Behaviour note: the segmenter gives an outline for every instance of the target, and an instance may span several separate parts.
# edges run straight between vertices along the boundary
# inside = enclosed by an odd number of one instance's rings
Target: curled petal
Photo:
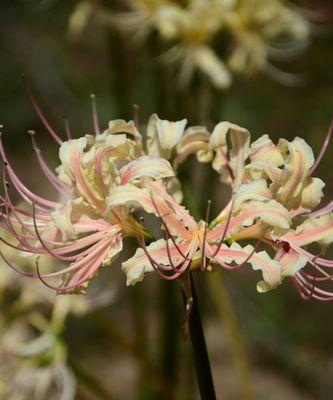
[[[127,279],[127,285],[133,285],[143,280],[145,273],[148,272],[155,271],[143,249],[139,247],[131,258],[125,262],[122,263],[122,269],[126,275]],[[171,240],[168,241],[169,245],[169,255],[165,239],[160,239],[147,246],[146,248],[151,258],[155,260],[160,264],[165,266],[167,270],[172,270],[173,268],[170,264],[170,256],[175,267],[179,266],[184,260],[180,253],[173,244]],[[187,243],[179,243],[178,246],[182,253],[185,254],[188,252],[189,244]]]
[[[277,189],[277,198],[284,204],[288,204],[289,208],[293,206],[293,202],[301,192],[305,184],[307,184],[307,179],[310,169],[314,162],[314,156],[311,148],[303,139],[296,137],[291,143],[284,139],[280,139],[279,142],[278,147],[285,159],[284,169],[279,186]]]
[[[149,177],[158,180],[163,178],[172,177],[175,175],[170,164],[168,161],[160,157],[155,157],[143,156],[129,163],[121,169],[120,173],[121,175],[121,179],[120,183],[123,185],[141,177]]]
[[[120,119],[116,119],[118,120],[113,120],[109,122],[108,127],[108,129],[104,132],[109,135],[111,134],[112,135],[116,133],[127,133],[131,135],[136,139],[141,141],[141,135],[136,127],[134,122],[132,121],[127,122],[127,121]]]
[[[272,188],[276,190],[280,182],[282,171],[281,173],[281,169],[276,166],[268,161],[255,161],[245,166],[247,176],[250,180],[265,179],[269,178],[272,182]]]
[[[242,217],[244,226],[252,225],[255,218],[259,218],[266,224],[275,228],[285,229],[289,229],[290,223],[290,219],[289,215],[288,210],[275,200],[270,200],[270,201],[263,203],[255,201],[251,201],[247,203],[244,206],[240,215]]]
[[[227,121],[218,123],[213,131],[210,140],[210,145],[216,153],[213,163],[213,168],[223,175],[220,177],[225,180],[227,166],[230,166],[232,173],[232,178],[234,178],[234,188],[237,188],[242,182],[244,174],[244,167],[245,161],[248,156],[250,133],[246,129]],[[228,148],[227,143],[227,135],[230,131],[231,140],[230,159],[227,156],[227,152]]]
[[[147,142],[148,154],[152,156],[161,156],[167,159],[169,159],[171,155],[171,151],[177,144],[183,135],[187,121],[186,119],[179,121],[174,122],[166,120],[162,120],[156,115],[158,114],[153,114],[150,118],[148,123],[147,134],[148,138]]]
[[[194,65],[208,76],[214,85],[218,88],[224,89],[230,87],[232,79],[231,73],[223,62],[216,54],[212,49],[207,46],[193,46],[192,54]]]
[[[191,154],[196,154],[197,158],[199,162],[209,162],[213,159],[213,154],[212,150],[209,145],[210,134],[207,129],[207,128],[199,126],[190,127],[186,130],[184,135],[177,145],[177,155],[174,161],[173,165],[175,169],[181,163]]]
[[[254,270],[262,270],[263,281],[258,282],[257,287],[258,292],[262,293],[273,289],[281,283],[281,266],[278,262],[270,258],[266,251],[255,252],[253,246],[249,245],[243,248],[237,243],[235,242],[229,247],[224,244],[214,258],[217,263],[233,264],[240,265],[249,257],[248,262]]]
[[[246,184],[242,184],[235,193],[234,198],[233,209],[235,213],[242,207],[242,205],[248,201],[252,200],[260,202],[260,201],[264,202],[267,201],[272,200],[272,196],[271,192],[267,186],[267,181],[260,179],[253,182]]]
[[[318,216],[320,217],[310,217],[305,220],[302,224],[298,226],[295,232],[289,232],[280,239],[297,244],[299,246],[304,246],[315,242],[319,243],[322,247],[326,247],[333,242],[333,213],[328,213]]]
[[[115,188],[107,199],[108,209],[111,209],[118,206],[130,206],[142,209],[149,213],[154,213],[158,218],[161,214],[171,233],[176,235],[185,239],[190,239],[191,235],[184,225],[181,218],[174,212],[174,209],[183,210],[183,207],[178,205],[170,196],[174,208],[171,208],[160,195],[157,191],[159,185],[158,184],[154,186],[155,190],[154,192],[147,188],[139,188],[131,184],[127,184],[116,188]],[[184,211],[181,215],[186,215]]]
[[[321,179],[317,178],[308,178],[307,182],[304,187],[301,194],[301,201],[302,207],[306,208],[311,209],[315,208],[321,201],[324,195],[323,193],[323,189],[325,186],[325,184]]]
[[[303,268],[308,262],[308,258],[303,255],[298,253],[294,249],[290,248],[287,252],[283,250],[280,253],[276,258],[279,263],[280,263],[281,267],[282,277],[290,277],[295,276],[297,272]]]
[[[268,136],[269,135],[265,134],[252,143],[250,148],[249,155],[251,162],[261,162],[268,163],[276,167],[283,166],[284,160],[278,148],[277,147]]]

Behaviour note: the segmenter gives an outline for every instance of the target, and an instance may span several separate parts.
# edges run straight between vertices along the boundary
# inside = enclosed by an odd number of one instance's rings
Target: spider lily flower
[[[229,1],[211,0],[203,1],[193,0],[182,2],[163,0],[128,0],[128,5],[126,11],[109,12],[100,7],[101,23],[116,27],[131,33],[137,41],[140,46],[154,30],[169,47],[160,58],[170,65],[176,65],[178,72],[179,84],[186,85],[190,82],[196,70],[206,75],[214,86],[220,89],[226,89],[232,84],[233,74],[241,73],[247,75],[259,71],[263,71],[279,82],[288,85],[300,84],[301,78],[280,70],[273,64],[271,60],[288,59],[302,52],[308,46],[311,28],[310,24],[300,10],[280,0],[237,0]],[[227,43],[226,51],[214,44],[221,33],[227,33],[230,39]],[[219,56],[224,52],[224,57]]]
[[[333,242],[333,207],[332,202],[318,210],[312,210],[320,204],[323,197],[322,189],[325,185],[321,179],[311,176],[324,154],[333,130],[332,122],[329,131],[324,142],[323,147],[316,160],[310,147],[303,139],[297,138],[290,142],[281,138],[277,146],[265,135],[256,140],[247,150],[250,163],[246,164],[241,150],[239,163],[244,163],[244,173],[242,183],[235,191],[232,206],[232,217],[229,227],[230,237],[234,240],[257,239],[262,237],[265,242],[271,245],[276,254],[274,258],[281,264],[281,281],[286,277],[292,277],[293,282],[303,298],[314,298],[325,301],[333,300],[333,293],[326,287],[321,286],[329,283],[332,279],[329,269],[333,266],[332,261],[320,256],[311,253],[305,247],[316,242],[324,250]],[[223,230],[227,213],[231,208],[230,204],[220,214],[214,222],[215,228],[208,235],[208,240],[219,236]],[[255,219],[251,218],[239,227],[233,227],[233,223],[247,214],[247,210],[255,215],[257,210],[261,211]],[[226,158],[226,170],[229,165],[233,177],[235,169],[231,167],[230,159]],[[312,266],[313,272],[307,273],[305,266]],[[268,224],[274,229],[267,229]],[[269,210],[267,216],[264,210]]]
[[[281,139],[277,147],[266,134],[250,146],[250,135],[248,131],[228,122],[221,122],[213,131],[210,142],[214,155],[213,165],[230,184],[234,188],[231,201],[214,220],[208,223],[208,218],[197,223],[183,207],[177,204],[164,188],[152,181],[140,195],[129,184],[115,190],[108,201],[115,206],[124,202],[137,207],[142,207],[146,212],[154,214],[161,219],[166,236],[146,246],[143,234],[137,235],[140,246],[132,258],[123,263],[123,269],[127,275],[127,284],[133,284],[142,280],[146,272],[155,270],[165,279],[176,279],[189,269],[210,269],[209,265],[219,265],[228,269],[234,269],[250,263],[254,269],[261,269],[264,279],[257,284],[258,291],[264,292],[278,286],[286,276],[292,276],[293,281],[302,295],[322,300],[333,300],[333,293],[315,286],[313,282],[329,282],[333,277],[324,269],[333,267],[332,261],[312,254],[303,247],[315,242],[326,248],[333,240],[333,203],[311,213],[312,208],[317,206],[321,200],[323,183],[320,179],[311,177],[317,162],[310,147],[299,137],[290,142]],[[265,251],[258,251],[261,242],[271,245],[274,259]],[[240,241],[256,238],[258,245],[241,247]],[[303,271],[306,264],[311,264],[320,275],[316,276]],[[231,148],[228,149],[226,134],[231,134]],[[328,137],[333,132],[331,127]]]
[[[281,276],[279,263],[271,259],[265,251],[257,252],[253,246],[248,245],[243,248],[236,242],[229,246],[223,243],[227,236],[230,220],[218,240],[210,239],[210,235],[214,230],[210,231],[207,220],[197,223],[184,207],[178,204],[174,200],[166,191],[164,187],[155,182],[149,182],[146,187],[146,191],[139,192],[130,186],[119,187],[111,196],[109,200],[114,206],[125,201],[132,206],[139,206],[149,213],[153,213],[161,219],[166,235],[166,239],[160,239],[146,246],[143,235],[138,233],[138,240],[141,246],[131,258],[121,265],[127,276],[127,284],[132,285],[143,279],[145,273],[156,270],[161,277],[168,280],[176,279],[188,270],[198,268],[201,258],[201,270],[209,269],[206,261],[206,257],[210,262],[231,270],[239,268],[249,262],[253,268],[262,270],[264,280],[258,283],[259,290],[263,291],[276,286],[280,282]]]
[[[138,189],[147,180],[161,180],[175,175],[168,161],[158,157],[147,157],[142,150],[141,136],[132,122],[128,123],[122,120],[111,121],[107,130],[101,133],[94,102],[93,109],[95,136],[87,135],[78,139],[69,138],[64,143],[48,123],[31,94],[29,93],[37,112],[45,126],[60,146],[59,153],[61,164],[57,169],[55,174],[48,168],[33,138],[33,146],[43,171],[58,192],[61,200],[55,201],[44,198],[33,193],[22,183],[9,162],[1,138],[0,143],[0,151],[4,164],[4,187],[2,225],[16,241],[15,245],[1,237],[1,241],[13,248],[27,254],[38,255],[50,255],[61,263],[70,263],[61,270],[44,274],[41,270],[37,261],[37,274],[22,271],[24,275],[38,276],[45,284],[61,293],[84,290],[88,283],[98,272],[102,266],[110,265],[122,249],[122,240],[124,236],[133,236],[137,225],[128,207],[120,206],[111,210],[106,200],[115,188],[130,183]],[[27,204],[28,210],[13,205],[9,193],[7,179]],[[59,287],[49,283],[49,278],[59,278],[63,279]],[[15,269],[16,267],[9,263]]]
[[[54,399],[61,398],[71,400],[75,398],[76,390],[76,378],[67,364],[67,350],[57,331],[55,322],[55,314],[49,322],[41,313],[33,311],[15,320],[8,326],[2,328],[1,339],[2,344],[0,353],[1,365],[1,374],[0,393],[2,398],[11,399],[43,399],[47,398]]]

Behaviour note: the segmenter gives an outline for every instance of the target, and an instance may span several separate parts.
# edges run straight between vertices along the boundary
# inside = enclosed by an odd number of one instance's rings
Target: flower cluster
[[[32,135],[34,149],[43,171],[60,194],[57,200],[46,199],[31,192],[20,180],[10,163],[1,141],[0,150],[4,163],[4,187],[2,225],[17,243],[2,237],[1,241],[25,254],[53,256],[64,267],[45,274],[36,261],[36,272],[21,270],[23,274],[38,277],[49,287],[63,293],[82,291],[103,266],[109,266],[122,251],[124,238],[134,237],[139,245],[134,255],[121,265],[130,286],[142,280],[146,272],[155,271],[165,280],[174,280],[191,270],[211,271],[219,267],[234,271],[249,264],[253,269],[262,271],[262,279],[257,286],[258,292],[265,292],[278,286],[285,277],[290,277],[303,298],[333,300],[333,293],[324,287],[332,280],[332,275],[326,270],[333,267],[333,261],[309,251],[308,245],[316,243],[324,250],[333,240],[333,203],[313,212],[323,197],[323,180],[312,176],[329,142],[332,128],[316,161],[310,147],[303,139],[296,137],[292,142],[281,138],[276,146],[266,134],[251,143],[250,134],[246,129],[225,121],[216,125],[212,132],[202,126],[186,127],[187,119],[174,122],[160,119],[156,114],[150,116],[144,141],[138,127],[133,121],[115,120],[110,122],[107,129],[101,133],[94,106],[95,134],[73,139],[67,128],[68,140],[63,142],[46,120],[33,99],[37,111],[49,132],[60,145],[59,156],[61,163],[54,174],[47,166]],[[181,203],[181,187],[176,175],[178,166],[190,155],[196,155],[199,162],[210,163],[223,181],[231,186],[232,194],[229,202],[216,217],[210,220],[209,203],[205,220],[196,221]],[[161,221],[161,229],[165,237],[155,240],[137,213],[150,213]],[[14,206],[10,198],[8,179],[28,206]],[[11,264],[1,252],[3,258],[17,271],[19,266]],[[51,280],[61,277],[61,283],[56,285]],[[256,245],[249,244],[248,240],[256,240]],[[308,263],[312,268],[312,272],[305,269]]]
[[[285,84],[291,84],[297,81],[297,77],[278,69],[271,61],[289,58],[300,53],[308,45],[310,34],[310,24],[302,11],[282,0],[187,0],[183,1],[165,0],[128,0],[123,11],[112,11],[100,8],[95,11],[90,2],[83,1],[79,3],[70,20],[70,33],[72,37],[77,33],[82,31],[84,25],[88,23],[92,14],[98,15],[100,21],[133,34],[138,42],[146,40],[152,32],[156,32],[165,44],[166,50],[161,58],[167,63],[179,66],[179,83],[185,85],[189,83],[196,69],[207,75],[214,87],[222,89],[229,87],[235,74],[241,73],[248,74],[258,71],[266,72],[273,78]]]
[[[38,280],[25,278],[20,276],[9,268],[2,268],[0,278],[0,303],[2,311],[0,315],[0,336],[1,340],[0,359],[0,398],[11,400],[20,399],[25,400],[32,399],[57,399],[62,398],[70,400],[76,398],[76,378],[68,362],[67,347],[63,337],[64,324],[69,315],[84,316],[97,308],[110,304],[114,296],[114,291],[109,287],[90,290],[88,296],[57,296],[45,286],[40,284]],[[35,265],[36,259],[32,256],[28,257],[9,246],[2,243],[1,250],[3,257],[10,262],[28,268]],[[44,269],[52,270],[56,261],[53,257],[45,255],[39,258]],[[14,244],[13,237],[2,229],[1,237]]]

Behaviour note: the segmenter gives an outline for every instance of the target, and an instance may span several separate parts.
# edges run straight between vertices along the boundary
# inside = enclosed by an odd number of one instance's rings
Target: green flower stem
[[[251,384],[249,365],[246,352],[237,321],[237,319],[226,287],[225,286],[222,273],[217,272],[215,273],[206,273],[206,277],[210,292],[221,323],[225,331],[234,367],[238,375],[239,382],[243,400],[253,400],[254,398],[253,390]]]
[[[211,370],[202,324],[199,309],[198,300],[192,276],[190,274],[191,289],[193,302],[188,322],[194,360],[195,369],[201,400],[216,400],[215,390]],[[183,298],[186,308],[187,300],[186,293],[183,291]]]

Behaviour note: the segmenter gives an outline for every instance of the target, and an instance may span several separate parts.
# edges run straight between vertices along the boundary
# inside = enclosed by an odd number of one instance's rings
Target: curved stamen
[[[26,90],[28,97],[38,116],[40,120],[46,129],[57,143],[58,143],[60,146],[63,142],[59,136],[51,126],[41,110],[41,109],[38,104],[26,80],[24,78],[24,82]]]
[[[315,290],[315,286],[316,280],[315,277],[310,285],[310,291],[308,295],[305,295],[302,297],[304,300],[308,300],[312,298],[314,294]],[[302,276],[302,274],[301,270],[300,272],[296,274],[296,275],[298,279],[301,274]]]
[[[160,212],[153,196],[151,192],[150,195],[150,196],[155,209],[158,215],[158,216],[161,220],[165,230],[169,237],[172,241],[175,247],[178,252],[183,258],[185,260],[189,260],[182,252],[179,247],[169,229],[163,217]]]
[[[38,278],[38,275],[24,271],[14,266],[4,255],[0,249],[0,256],[7,265],[7,266],[13,270],[17,273],[18,273],[23,276],[34,278]]]
[[[30,204],[32,204],[32,200],[34,200],[38,203],[38,208],[42,210],[46,211],[46,207],[51,208],[57,206],[59,203],[47,200],[41,197],[36,195],[27,188],[18,177],[15,173],[14,170],[9,163],[7,159],[2,140],[2,136],[0,133],[0,151],[1,157],[4,163],[5,169],[6,169],[11,180],[14,186],[17,191],[22,197],[25,200]],[[39,205],[41,203],[43,207]]]
[[[86,266],[85,270],[89,269],[83,276],[73,283],[69,285],[64,285],[59,287],[52,285],[45,281],[44,277],[40,273],[38,263],[36,259],[36,267],[38,276],[42,283],[51,289],[56,290],[58,293],[70,290],[81,285],[89,279],[96,271],[100,266],[102,261],[106,256],[109,251],[110,242],[106,242],[104,246],[102,245],[99,249],[101,252],[100,256],[97,257],[97,259],[92,258]],[[65,271],[60,271],[63,272]]]
[[[321,289],[315,286],[310,283],[300,274],[295,274],[295,278],[302,288],[303,290],[309,294],[315,299],[322,301],[333,301],[333,292],[329,292]],[[305,296],[302,296],[303,299],[306,299]],[[312,288],[313,286],[313,293],[311,292]]]
[[[314,163],[310,169],[309,172],[309,176],[313,173],[319,164],[323,157],[325,153],[329,143],[332,136],[333,130],[333,118],[332,118],[329,129],[326,135],[321,149]]]
[[[148,260],[152,267],[158,274],[162,279],[169,280],[173,280],[177,278],[177,277],[181,275],[181,272],[176,272],[172,275],[166,275],[162,272],[160,271],[170,271],[172,268],[160,264],[153,259],[150,255],[147,249],[144,238],[143,232],[143,228],[142,224],[140,224],[142,229],[141,228],[141,232],[136,231],[137,235],[137,239]]]
[[[204,231],[203,237],[201,245],[201,254],[202,252],[201,259],[201,270],[205,272],[206,266],[206,242],[207,228],[209,219],[211,203],[211,200],[208,200],[207,205],[205,222]]]
[[[96,96],[93,94],[91,94],[92,108],[93,121],[95,133],[96,137],[98,135],[100,135],[100,128],[98,116],[97,109],[96,100]]]
[[[222,244],[223,244],[228,231],[232,215],[233,209],[233,199],[231,202],[230,211],[228,215],[227,222],[224,230],[223,233],[222,237],[214,253],[212,256],[214,258],[221,248]]]
[[[306,215],[309,217],[318,217],[322,215],[330,212],[333,211],[333,200],[330,202],[325,206],[315,211],[308,214]]]
[[[69,121],[67,116],[64,116],[64,122],[66,135],[68,140],[71,140],[72,138],[72,133],[70,128]]]
[[[42,170],[46,177],[55,189],[59,192],[67,196],[71,197],[72,195],[72,190],[59,179],[52,171],[47,164],[42,156],[41,151],[38,147],[35,138],[35,132],[30,130],[27,132],[31,135],[32,146],[37,158],[39,164]]]

